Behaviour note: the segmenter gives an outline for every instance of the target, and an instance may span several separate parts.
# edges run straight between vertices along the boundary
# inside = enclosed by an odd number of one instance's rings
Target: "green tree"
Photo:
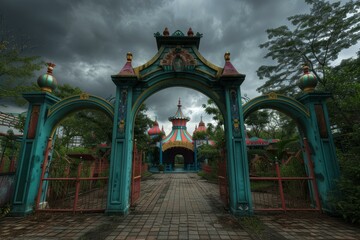
[[[277,111],[270,111],[269,114],[269,121],[264,128],[264,138],[268,138],[279,139],[283,140],[295,137],[296,137],[297,130],[296,132],[297,127],[295,121],[285,114],[281,112]]]
[[[223,124],[224,126],[224,120],[223,116],[213,100],[212,99],[208,99],[207,104],[203,104],[202,106],[207,114],[212,115],[213,120],[216,122],[216,125],[211,124],[213,123],[208,123],[207,126],[207,134],[208,138],[213,140],[216,144],[216,146],[219,151],[225,147],[225,134]]]
[[[203,104],[202,106],[207,114],[209,115],[213,115],[213,119],[216,123],[216,126],[211,126],[218,128],[223,127],[224,121],[223,115],[221,113],[219,109],[215,103],[212,99],[208,99],[206,104]]]
[[[328,82],[326,87],[321,89],[332,93],[332,98],[328,102],[329,115],[334,128],[336,128],[337,132],[346,133],[353,132],[353,126],[360,123],[360,118],[359,114],[360,110],[360,51],[359,51],[356,58],[352,58],[344,60],[336,67],[329,69],[328,74]]]
[[[19,104],[23,104],[26,102],[21,98],[21,93],[37,89],[39,88],[34,84],[29,83],[29,80],[33,81],[34,77],[34,73],[42,68],[44,64],[38,56],[30,56],[25,53],[30,48],[27,40],[23,37],[17,37],[10,31],[6,27],[4,18],[0,15],[0,99],[14,99]]]
[[[333,125],[335,143],[338,148],[338,157],[340,164],[341,175],[337,182],[337,191],[333,192],[332,201],[334,207],[342,217],[348,221],[355,223],[360,223],[360,164],[360,149],[359,145],[360,137],[360,119],[359,115],[360,107],[360,52],[358,52],[357,57],[344,60],[336,67],[329,69],[328,76],[328,83],[325,90],[332,92],[333,98],[328,101],[329,116]]]
[[[78,87],[74,87],[69,84],[64,84],[62,85],[58,85],[58,86],[55,90],[53,94],[58,97],[62,99],[75,95],[81,94],[83,91]]]
[[[147,116],[146,111],[147,113],[147,108],[145,104],[142,104],[137,114],[135,119],[134,132],[134,139],[136,139],[138,149],[144,151],[149,150],[149,143],[152,141],[147,133],[147,130],[152,127],[154,122]],[[162,135],[158,137],[162,137],[163,135],[161,134]]]
[[[266,126],[269,122],[269,112],[267,111],[256,111],[252,113],[245,119],[245,124],[247,124],[251,129],[251,135],[253,135],[257,137],[262,137],[262,133],[265,129]]]
[[[332,62],[337,59],[340,52],[356,44],[360,38],[360,16],[359,11],[360,5],[360,1],[349,1],[343,4],[339,2],[330,3],[323,0],[305,0],[306,3],[310,5],[310,13],[294,15],[288,18],[293,27],[283,26],[276,28],[267,30],[268,38],[270,40],[260,45],[260,48],[266,48],[268,51],[264,58],[270,58],[278,62],[274,65],[263,65],[256,71],[260,79],[268,79],[258,90],[264,93],[271,91],[284,92],[292,94],[296,92],[296,82],[301,75],[301,67],[305,62],[310,65],[310,69],[317,77],[320,85],[326,87],[328,79],[327,72]]]

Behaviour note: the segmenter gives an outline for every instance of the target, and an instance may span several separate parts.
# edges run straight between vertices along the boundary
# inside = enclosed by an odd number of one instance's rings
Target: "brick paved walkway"
[[[328,217],[324,215],[317,216],[304,214],[290,215],[265,215],[254,218],[245,218],[240,221],[228,214],[223,208],[219,198],[217,185],[211,184],[201,179],[195,174],[156,174],[142,183],[142,196],[136,208],[127,216],[107,216],[103,214],[36,214],[23,218],[6,217],[0,220],[0,239],[131,239],[359,239],[360,232],[358,228],[347,225],[340,220]]]

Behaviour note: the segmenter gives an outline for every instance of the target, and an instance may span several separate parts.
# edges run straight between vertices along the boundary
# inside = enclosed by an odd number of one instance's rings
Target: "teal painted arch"
[[[253,99],[243,105],[243,109],[244,119],[245,119],[253,112],[257,110],[264,109],[268,108],[280,111],[287,115],[296,121],[301,127],[303,130],[307,125],[310,115],[309,110],[300,102],[293,98],[284,95],[273,93],[268,93],[270,94],[260,96]]]
[[[183,72],[179,73],[175,72],[165,73],[148,80],[146,90],[140,92],[134,96],[132,110],[134,119],[141,105],[147,98],[160,91],[167,88],[176,87],[184,87],[193,89],[200,92],[213,100],[220,110],[224,117],[226,116],[226,112],[225,99],[223,87],[219,84],[219,80],[215,79],[209,81],[208,77],[201,74],[187,73]]]
[[[58,102],[52,106],[49,110],[47,118],[45,124],[45,129],[52,129],[64,118],[71,113],[82,110],[87,109],[99,110],[109,117],[112,121],[114,117],[114,106],[108,101],[100,97],[90,95],[83,93],[85,94],[76,95],[66,98]]]

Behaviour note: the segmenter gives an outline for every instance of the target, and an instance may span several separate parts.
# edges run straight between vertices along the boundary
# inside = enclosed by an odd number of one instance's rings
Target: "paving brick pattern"
[[[142,194],[136,207],[126,216],[107,216],[103,214],[64,214],[58,213],[36,214],[22,218],[7,217],[0,219],[0,239],[104,239],[108,240],[115,239],[359,239],[360,233],[359,228],[348,225],[339,220],[322,215],[318,216],[302,214],[292,215],[261,215],[257,217],[259,228],[254,228],[252,223],[247,223],[243,220],[238,220],[225,211],[219,199],[218,186],[202,180],[195,174],[178,173],[180,174],[156,174],[142,182]]]

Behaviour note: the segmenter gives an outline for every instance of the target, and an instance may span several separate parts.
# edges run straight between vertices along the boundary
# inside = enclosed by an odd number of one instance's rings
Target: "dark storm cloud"
[[[157,52],[156,43],[152,33],[158,32],[162,33],[164,27],[168,27],[171,33],[178,29],[186,33],[190,26],[196,32],[204,33],[200,45],[200,51],[208,60],[221,67],[224,65],[223,55],[227,51],[231,52],[231,61],[239,72],[246,74],[246,78],[241,91],[253,97],[259,94],[255,90],[263,83],[256,77],[256,69],[265,62],[263,58],[265,51],[258,48],[259,44],[267,40],[266,29],[280,26],[287,23],[286,17],[305,11],[309,9],[303,0],[290,1],[286,0],[262,1],[258,0],[234,1],[201,0],[155,1],[128,1],[110,0],[100,1],[78,0],[66,1],[58,0],[48,1],[42,0],[34,1],[10,0],[0,2],[0,10],[7,23],[7,27],[17,33],[28,36],[31,40],[30,44],[35,47],[30,54],[40,56],[46,61],[54,61],[57,65],[54,72],[59,84],[68,83],[77,86],[85,91],[105,98],[115,94],[114,87],[110,76],[119,72],[125,62],[126,52],[130,51],[134,54],[133,67],[146,63]],[[186,89],[172,88],[153,95],[146,102],[149,107],[149,112],[157,116],[160,122],[167,122],[167,118],[175,113],[178,97],[182,97],[183,111],[192,115],[191,128],[198,123],[202,113],[206,120],[210,119],[200,111],[202,103],[206,103],[207,97],[199,93]]]

